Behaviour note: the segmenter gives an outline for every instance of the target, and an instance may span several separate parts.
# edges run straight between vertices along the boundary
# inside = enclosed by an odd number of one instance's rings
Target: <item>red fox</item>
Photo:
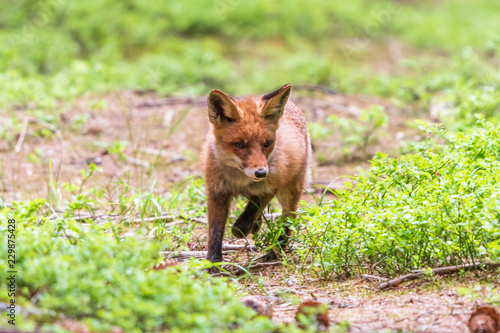
[[[207,100],[210,126],[203,152],[204,170],[207,190],[208,212],[208,252],[207,259],[213,262],[222,262],[222,243],[231,200],[239,195],[248,198],[249,202],[232,227],[232,233],[235,237],[244,238],[250,233],[256,233],[260,228],[262,211],[275,195],[283,208],[283,217],[294,217],[303,188],[307,186],[306,179],[310,177],[310,169],[312,150],[305,116],[302,111],[289,100],[292,86],[288,84],[279,89],[260,98],[248,98],[241,100],[235,100],[219,90],[211,90]],[[280,245],[285,247],[291,230],[285,227],[285,232],[279,238]]]

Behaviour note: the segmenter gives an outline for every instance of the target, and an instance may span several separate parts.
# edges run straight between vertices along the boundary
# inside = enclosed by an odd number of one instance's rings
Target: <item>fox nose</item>
[[[255,176],[258,178],[263,178],[267,176],[267,172],[264,168],[260,168],[255,172]]]

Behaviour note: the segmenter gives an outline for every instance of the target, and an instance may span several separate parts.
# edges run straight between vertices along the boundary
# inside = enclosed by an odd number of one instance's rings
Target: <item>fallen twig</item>
[[[187,222],[192,222],[202,224],[207,224],[207,222],[201,219],[197,218],[193,218],[180,215],[179,216],[167,215],[160,216],[154,217],[147,217],[128,220],[122,216],[98,215],[95,216],[91,215],[79,215],[81,216],[67,217],[78,221],[84,221],[89,219],[96,220],[102,220],[115,222],[128,223],[139,223],[159,221],[163,221],[171,225],[184,223]],[[49,220],[57,219],[60,214],[56,213],[49,216]]]
[[[53,125],[40,119],[36,118],[30,118],[27,120],[31,123],[37,123],[45,127],[55,134],[55,135],[60,143],[64,142],[60,131]]]
[[[181,215],[178,217],[184,220],[201,224],[207,224],[209,223],[205,220],[198,218],[187,217],[182,215]]]
[[[138,223],[151,222],[160,221],[168,223],[172,223],[177,222],[178,217],[174,216],[170,216],[166,215],[168,216],[149,217],[139,218],[131,220],[127,220],[127,219],[121,221],[121,222],[126,223]]]
[[[24,121],[23,125],[23,129],[20,134],[19,138],[17,142],[14,150],[16,153],[20,152],[22,145],[24,141],[25,136],[27,131],[29,120],[27,117]]]
[[[130,156],[125,155],[125,161],[128,163],[132,164],[146,168],[148,168],[150,167],[150,163],[146,161],[141,160]]]
[[[180,260],[185,260],[191,258],[191,257],[203,259],[207,257],[208,251],[163,251],[163,254],[168,258],[172,258]],[[236,251],[222,251],[222,254],[225,255]]]
[[[164,253],[167,257],[174,258],[187,258],[191,257],[202,258],[206,258],[208,251],[164,251]],[[223,255],[247,249],[251,251],[256,251],[257,247],[253,245],[239,245],[226,244],[222,245]],[[260,265],[256,263],[253,267],[261,267],[256,265]],[[270,263],[263,263],[264,266]]]
[[[127,223],[141,223],[148,222],[161,221],[165,222],[169,224],[180,224],[180,223],[179,219],[184,221],[182,222],[192,222],[202,224],[207,224],[207,222],[201,219],[195,218],[186,217],[181,215],[177,216],[167,215],[163,215],[165,216],[152,217],[146,218],[148,217],[129,220],[123,220],[120,222]]]
[[[434,275],[443,275],[458,272],[462,270],[475,270],[487,268],[492,269],[500,267],[500,263],[484,263],[480,264],[471,264],[455,266],[451,266],[431,269]],[[401,284],[402,282],[414,280],[418,279],[426,275],[427,271],[421,270],[419,271],[415,271],[415,273],[408,274],[386,282],[382,283],[377,287],[380,291],[388,288],[394,286]]]
[[[254,245],[245,244],[245,245],[227,244],[223,244],[222,246],[222,250],[240,250],[247,249],[251,251],[257,251],[257,247]]]
[[[377,281],[381,282],[383,281],[387,281],[388,279],[382,277],[371,275],[365,274],[361,274],[361,276],[364,280],[373,281]]]

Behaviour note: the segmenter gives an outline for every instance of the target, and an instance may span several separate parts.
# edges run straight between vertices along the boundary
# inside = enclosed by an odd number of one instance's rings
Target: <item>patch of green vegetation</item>
[[[177,266],[155,271],[152,267],[163,259],[161,243],[145,241],[139,234],[124,236],[110,222],[103,225],[79,223],[72,219],[49,219],[41,214],[48,203],[40,199],[28,203],[16,202],[13,207],[1,209],[0,216],[1,220],[15,219],[16,252],[16,302],[23,310],[18,313],[16,327],[25,330],[33,330],[37,324],[57,332],[64,331],[55,323],[63,318],[78,320],[93,331],[108,332],[117,326],[127,332],[163,331],[174,332],[230,332],[268,332],[285,328],[272,323],[267,317],[258,316],[234,297],[235,287],[228,279],[211,277],[202,270],[204,263],[196,261],[185,267]],[[6,256],[0,259],[0,268],[5,272],[9,270]],[[3,280],[0,287],[2,301],[7,294],[7,283]],[[7,234],[7,223],[1,223],[0,228],[3,234]],[[287,326],[286,332],[298,331],[292,326]]]
[[[396,159],[388,158],[381,153],[372,161],[372,166],[366,175],[357,177],[355,189],[349,182],[348,190],[334,192],[340,199],[305,208],[300,220],[307,228],[297,235],[303,260],[313,260],[317,274],[327,278],[340,274],[349,275],[373,270],[382,274],[395,274],[421,268],[500,259],[500,187],[500,139],[498,126],[485,122],[483,117],[479,116],[479,125],[463,133],[450,133],[429,125],[425,130],[433,132],[433,138],[414,146],[409,153]]]
[[[0,137],[12,150],[28,118],[35,121],[28,135],[43,140],[54,140],[57,133],[50,126],[60,126],[58,102],[85,94],[118,89],[154,89],[164,95],[200,95],[216,87],[238,95],[266,91],[287,82],[325,85],[346,94],[387,97],[399,108],[427,114],[445,126],[445,130],[416,121],[413,126],[424,126],[426,142],[414,145],[398,159],[377,154],[368,173],[356,178],[357,186],[335,193],[340,199],[302,206],[298,221],[273,221],[253,240],[263,247],[275,244],[283,224],[296,222],[290,264],[299,254],[300,264],[308,263],[308,272],[327,279],[373,271],[388,276],[420,268],[500,259],[500,190],[499,91],[500,73],[497,59],[500,48],[500,3],[486,0],[430,1],[411,2],[355,0],[346,2],[284,0],[247,2],[189,0],[180,2],[92,0],[84,1],[40,0],[5,0],[0,15],[0,107],[21,104],[26,112],[14,112],[0,122]],[[20,329],[33,330],[37,322],[49,330],[63,331],[53,324],[62,318],[77,319],[95,331],[110,331],[114,325],[128,332],[143,331],[295,331],[295,326],[282,327],[243,308],[234,296],[240,286],[230,279],[212,278],[200,270],[205,263],[194,262],[186,267],[156,271],[151,268],[162,259],[161,250],[186,250],[189,241],[203,245],[206,235],[197,232],[196,225],[185,221],[206,216],[203,179],[190,178],[169,191],[158,194],[153,164],[149,164],[146,189],[130,186],[130,171],[107,185],[89,183],[101,170],[93,164],[79,178],[59,184],[60,166],[51,161],[45,198],[6,206],[0,200],[0,228],[5,234],[7,218],[16,218],[18,247],[18,304],[28,311],[20,311]],[[377,106],[363,112],[357,120],[330,117],[326,123],[310,123],[311,137],[319,144],[338,135],[341,151],[319,150],[319,162],[329,163],[339,157],[345,161],[357,154],[365,158],[387,124],[387,115]],[[110,143],[95,143],[120,162],[127,160],[132,139],[124,137]],[[69,126],[75,131],[85,126],[90,114],[74,115]],[[43,150],[35,149],[26,156],[30,164],[43,164]],[[88,106],[93,110],[106,109],[106,101]],[[5,283],[2,279],[0,300],[6,301]],[[6,272],[6,258],[0,258],[0,269]],[[180,121],[176,122],[168,129],[170,138]],[[7,177],[1,170],[2,192]],[[487,299],[491,304],[499,301],[495,295]],[[103,214],[94,222],[89,215]],[[147,220],[169,214],[167,219]],[[239,201],[237,213],[245,206]]]
[[[373,144],[377,143],[383,134],[382,129],[388,124],[388,118],[382,106],[375,105],[367,110],[362,110],[356,120],[346,117],[340,117],[336,115],[330,115],[325,122],[309,122],[308,126],[312,144],[319,164],[330,164],[334,163],[341,164],[351,159],[358,158],[365,160],[371,158],[369,149]],[[332,146],[330,142],[338,142],[339,146]]]
[[[500,304],[500,290],[492,285],[490,284],[477,284],[472,288],[458,288],[457,290],[460,294],[469,298],[473,301],[478,303],[484,300],[489,304],[493,305]],[[486,295],[485,297],[482,295]]]
[[[264,91],[287,82],[323,84],[346,92],[369,93],[376,89],[389,91],[389,96],[396,96],[400,84],[386,78],[373,79],[376,73],[364,64],[371,61],[374,43],[385,45],[395,39],[402,43],[401,48],[434,48],[454,54],[469,46],[482,56],[489,57],[498,53],[500,24],[495,14],[500,4],[485,0],[478,1],[410,2],[354,0],[348,3],[333,3],[315,0],[304,6],[300,0],[267,2],[260,0],[249,3],[219,0],[212,2],[191,0],[180,3],[159,3],[152,0],[142,1],[134,0],[118,3],[112,0],[98,1],[25,0],[21,1],[8,0],[0,13],[0,86],[0,105],[35,103],[43,107],[55,107],[57,99],[66,99],[91,92],[122,88],[158,90],[161,94],[201,94],[214,87],[225,89],[232,93],[244,93]],[[449,57],[435,54],[437,58],[447,61]],[[405,75],[406,79],[414,80],[414,75]]]

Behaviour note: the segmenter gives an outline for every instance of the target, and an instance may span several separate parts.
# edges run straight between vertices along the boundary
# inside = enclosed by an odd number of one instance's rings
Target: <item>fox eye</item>
[[[271,140],[267,140],[264,145],[264,147],[268,147],[274,142]]]
[[[240,149],[244,149],[245,147],[245,146],[244,142],[237,142],[233,144],[235,145],[233,146],[235,146]]]

